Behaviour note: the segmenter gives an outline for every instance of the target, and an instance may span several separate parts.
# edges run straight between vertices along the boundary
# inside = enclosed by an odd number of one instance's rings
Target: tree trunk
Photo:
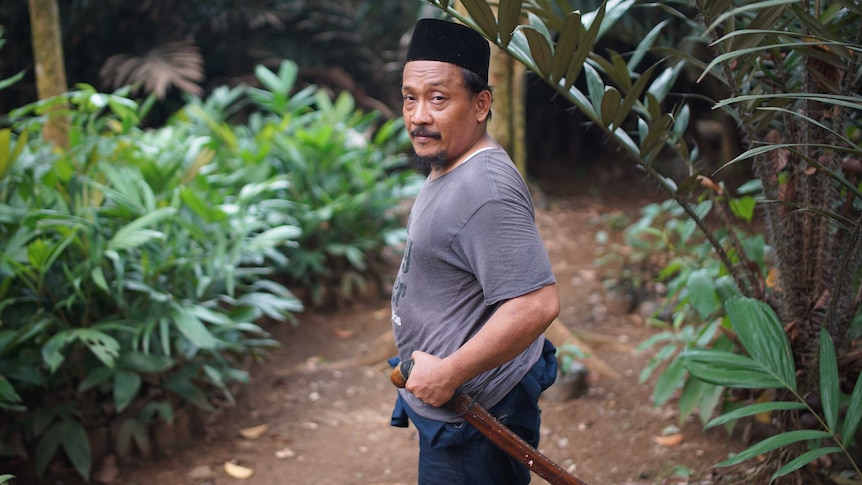
[[[525,134],[525,108],[524,103],[525,93],[524,89],[525,67],[504,51],[492,46],[489,80],[494,89],[493,116],[489,126],[489,133],[510,155],[521,174],[526,177]]]
[[[65,71],[61,37],[61,28],[57,0],[28,0],[30,13],[32,42],[33,47],[38,99],[45,99],[64,93],[68,89]],[[66,135],[65,118],[57,114],[50,114],[43,128],[43,135],[46,140],[53,143],[57,146],[66,147],[68,143],[68,139]]]
[[[493,116],[488,125],[488,132],[509,154],[522,176],[526,177],[525,102],[525,67],[500,48],[492,44],[489,71],[489,83],[494,89],[492,109]],[[465,6],[461,3],[456,5],[456,10],[469,16]],[[491,5],[493,12],[497,15],[497,5]]]

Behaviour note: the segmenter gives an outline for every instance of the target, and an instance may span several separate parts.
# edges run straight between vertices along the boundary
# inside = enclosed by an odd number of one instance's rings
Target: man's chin
[[[440,170],[445,169],[448,164],[447,160],[447,156],[445,152],[439,152],[434,154],[424,155],[418,154],[415,150],[411,150],[409,157],[410,160],[415,169],[419,172],[426,175],[430,174],[432,170]]]

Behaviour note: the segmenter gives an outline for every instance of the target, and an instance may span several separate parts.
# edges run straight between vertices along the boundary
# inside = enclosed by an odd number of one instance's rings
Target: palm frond
[[[169,42],[157,45],[141,56],[118,54],[108,58],[100,71],[101,80],[115,88],[130,85],[142,85],[145,92],[155,94],[159,99],[163,99],[171,87],[196,95],[202,94],[203,90],[198,83],[204,79],[203,60],[197,45],[188,40]]]

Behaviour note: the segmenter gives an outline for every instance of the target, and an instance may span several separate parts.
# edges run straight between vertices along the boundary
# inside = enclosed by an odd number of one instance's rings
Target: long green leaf
[[[666,403],[681,385],[684,381],[685,370],[683,358],[676,358],[668,364],[664,371],[660,375],[656,383],[653,394],[653,401],[655,406],[660,406]]]
[[[175,360],[170,357],[162,355],[133,351],[125,351],[120,357],[118,363],[118,367],[135,372],[150,373],[162,373],[166,371],[176,364]]]
[[[775,479],[788,474],[811,463],[815,460],[823,456],[834,453],[842,453],[845,451],[838,447],[823,447],[810,450],[792,460],[783,466],[772,475],[770,482],[774,481]]]
[[[551,48],[544,35],[535,29],[529,26],[522,26],[520,29],[526,37],[529,47],[531,56],[534,61],[540,73],[544,77],[549,77],[550,75],[553,63],[553,56]]]
[[[763,302],[750,298],[741,297],[728,300],[725,305],[729,319],[740,340],[753,359],[757,361],[771,372],[791,390],[796,391],[795,367],[788,339],[773,309]]]
[[[9,128],[0,130],[0,180],[2,180],[11,169],[17,159],[20,155],[27,143],[29,135],[27,131],[22,132],[19,136],[13,149],[12,146],[12,132]]]
[[[65,359],[65,357],[62,352],[63,348],[74,339],[68,331],[62,331],[49,338],[47,342],[42,345],[41,352],[43,360],[53,374],[58,369]]]
[[[862,417],[862,373],[857,378],[855,385],[848,402],[848,407],[846,411],[842,428],[841,435],[844,442],[850,442],[854,439],[857,428]]]
[[[36,445],[34,462],[36,470],[40,477],[42,476],[51,462],[60,446],[63,441],[63,437],[65,430],[62,422],[58,422],[51,425],[42,435],[39,439]]]
[[[647,35],[641,40],[629,59],[627,65],[628,71],[634,71],[637,67],[637,66],[646,55],[669,21],[670,20],[663,20],[653,27]]]
[[[632,87],[627,93],[620,107],[617,118],[613,122],[613,126],[621,126],[624,120],[628,117],[652,76],[653,71],[658,67],[658,64],[654,64],[638,77]]]
[[[737,8],[727,11],[720,15],[707,27],[706,32],[710,32],[727,19],[749,11],[758,11],[770,7],[785,5],[796,3],[797,0],[768,0],[766,1],[753,3],[741,6]]]
[[[259,63],[255,68],[255,74],[258,80],[270,91],[274,93],[279,93],[286,92],[287,87],[282,82],[278,75],[277,75],[265,66]]]
[[[622,100],[622,96],[618,90],[611,86],[606,86],[602,99],[600,111],[600,115],[603,122],[608,125],[612,125],[617,118]]]
[[[594,12],[581,16],[581,22],[586,26],[588,26],[586,31],[580,30],[578,37],[577,49],[572,59],[566,74],[566,86],[573,87],[586,60],[592,51],[600,35],[601,25],[606,13],[607,4],[604,1],[599,8]],[[587,15],[592,15],[588,20]]]
[[[719,303],[714,286],[714,281],[708,270],[703,269],[693,271],[689,277],[685,290],[691,304],[698,313],[701,318],[704,319],[713,314],[720,308]]]
[[[108,249],[114,250],[129,249],[145,243],[155,238],[160,238],[164,236],[162,232],[153,230],[145,229],[158,223],[175,215],[177,210],[172,207],[164,207],[152,212],[144,215],[126,225],[118,230],[114,236],[109,242]]]
[[[25,75],[27,71],[23,70],[11,77],[6,79],[0,80],[0,90],[4,89],[8,87],[21,80]]]
[[[166,381],[163,385],[166,389],[176,394],[187,401],[202,409],[209,410],[214,409],[207,397],[206,393],[193,383],[181,376],[174,375]]]
[[[775,99],[794,100],[805,99],[829,105],[841,106],[855,110],[862,110],[862,100],[851,96],[836,95],[825,93],[795,93],[788,93],[762,94],[736,96],[723,99],[716,103],[713,109],[722,108],[736,103],[755,102],[762,102],[769,99]]]
[[[605,85],[598,71],[587,63],[584,68],[590,102],[597,113],[599,113],[601,121],[601,106],[605,88]]]
[[[837,422],[839,402],[839,380],[837,364],[837,359],[833,343],[831,337],[825,328],[821,328],[820,335],[819,355],[820,375],[820,391],[823,410],[826,422],[830,429],[837,431]]]
[[[747,388],[785,388],[786,384],[767,368],[749,357],[726,351],[707,349],[687,349],[681,353],[686,368],[694,377],[711,383],[728,387]]]
[[[721,415],[709,421],[705,427],[705,429],[723,425],[736,420],[749,416],[762,413],[783,410],[791,410],[806,409],[806,405],[799,402],[773,401],[754,404],[742,407]]]
[[[600,38],[635,4],[635,0],[607,0],[601,4],[600,8],[595,11],[583,14],[583,23],[591,28],[598,27],[596,39]]]
[[[801,441],[820,439],[827,439],[831,437],[829,432],[817,430],[794,430],[770,437],[752,446],[729,459],[721,462],[716,466],[731,466],[741,463],[758,455]]]
[[[578,41],[582,28],[580,12],[575,11],[568,14],[565,19],[555,47],[552,72],[552,79],[557,81],[566,76],[578,46]]]
[[[654,96],[660,102],[666,98],[685,65],[684,61],[677,64],[662,71],[650,85],[647,91]]]
[[[142,381],[140,376],[137,373],[118,369],[114,376],[113,387],[113,391],[114,403],[119,414],[125,409],[134,401],[140,389]]]
[[[63,430],[62,444],[66,455],[72,463],[77,472],[88,482],[92,463],[92,456],[89,442],[86,431],[80,422],[71,420],[64,423]]]
[[[516,27],[520,21],[522,2],[521,0],[500,0],[498,11],[498,26],[500,42],[503,48],[507,47],[511,39]]]
[[[257,235],[248,241],[247,245],[249,249],[260,249],[284,246],[302,236],[302,231],[299,227],[287,225],[283,225],[269,229]]]
[[[477,26],[482,30],[487,37],[495,41],[498,39],[498,32],[497,23],[489,3],[484,0],[462,0],[463,5],[472,19],[476,22]]]
[[[177,303],[172,303],[172,312],[173,322],[176,327],[188,340],[199,348],[208,349],[212,349],[216,347],[217,342],[215,338],[197,316],[191,311],[184,306]]]

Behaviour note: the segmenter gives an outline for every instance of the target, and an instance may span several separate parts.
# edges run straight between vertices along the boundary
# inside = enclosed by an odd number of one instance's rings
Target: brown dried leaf
[[[721,186],[717,184],[709,178],[702,175],[698,175],[697,178],[701,185],[714,191],[719,195],[723,195],[723,190]]]
[[[669,447],[680,445],[683,441],[683,435],[680,433],[663,436],[653,436],[653,440],[657,445]]]
[[[246,439],[252,440],[260,438],[264,434],[268,431],[269,425],[267,424],[263,424],[257,426],[241,429],[239,432],[242,437]]]
[[[254,470],[250,468],[239,465],[231,461],[226,461],[224,464],[224,469],[226,473],[230,476],[234,478],[241,479],[245,479],[249,478],[254,475]]]

